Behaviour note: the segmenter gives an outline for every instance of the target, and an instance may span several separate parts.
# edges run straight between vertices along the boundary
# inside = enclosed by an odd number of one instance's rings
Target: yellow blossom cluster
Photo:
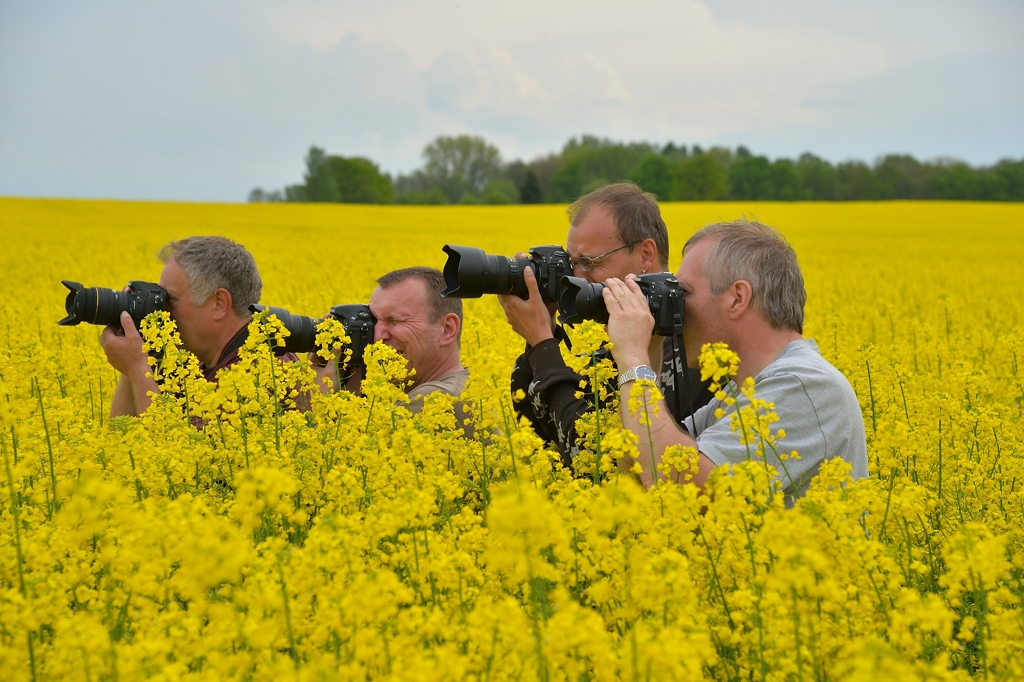
[[[1024,206],[962,203],[792,204],[666,204],[675,268],[684,239],[703,224],[743,213],[779,227],[797,250],[808,287],[806,334],[850,381],[861,403],[867,432],[870,477],[853,483],[842,461],[826,461],[804,497],[787,509],[764,457],[713,472],[704,490],[663,480],[646,492],[617,459],[636,459],[637,439],[621,427],[605,335],[598,325],[581,324],[564,356],[585,379],[579,390],[602,404],[579,425],[584,450],[571,470],[513,411],[508,372],[522,348],[493,297],[468,301],[460,351],[471,378],[462,399],[472,416],[472,436],[459,427],[450,397],[431,394],[418,415],[407,409],[404,360],[383,344],[367,349],[363,395],[320,393],[309,362],[283,363],[272,354],[286,332],[274,316],[257,314],[237,364],[209,384],[165,314],[151,315],[142,329],[163,391],[142,418],[108,418],[116,373],[105,361],[94,326],[56,327],[63,310],[62,278],[117,289],[130,279],[158,280],[160,245],[191,234],[222,234],[245,244],[261,266],[265,303],[316,317],[336,303],[366,303],[379,274],[407,265],[443,265],[442,243],[472,244],[502,255],[565,239],[563,207],[370,207],[331,205],[208,205],[0,199],[0,228],[8,237],[0,257],[0,459],[0,671],[10,680],[241,679],[734,680],[1021,679],[1024,671],[1024,306],[1016,275],[1024,258]],[[726,348],[712,348],[703,368],[726,397],[750,406],[728,416],[752,454],[785,453],[786,405],[759,402],[753,387],[730,384],[736,359]],[[672,448],[659,465],[686,480],[697,458],[693,449]],[[319,338],[333,349],[346,342],[341,329],[327,324]],[[652,410],[641,385],[630,409]]]

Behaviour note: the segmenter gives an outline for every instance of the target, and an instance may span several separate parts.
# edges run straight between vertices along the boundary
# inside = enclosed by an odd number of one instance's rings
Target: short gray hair
[[[249,306],[259,302],[262,289],[262,282],[255,261],[250,253],[241,245],[227,238],[218,236],[194,236],[179,240],[173,240],[160,249],[157,256],[165,264],[173,259],[184,272],[191,292],[192,302],[196,305],[203,305],[218,288],[224,288],[231,294],[233,310],[237,316],[243,318],[250,315]]]
[[[635,244],[649,238],[656,243],[658,262],[662,268],[667,269],[669,246],[667,227],[661,215],[657,199],[653,194],[645,192],[633,182],[622,182],[604,186],[581,197],[571,204],[566,211],[570,219],[570,225],[575,226],[581,221],[593,206],[600,205],[607,206],[616,227],[617,235],[624,245],[631,245],[628,250],[631,254],[635,248]]]
[[[703,262],[703,273],[707,278],[713,295],[720,294],[737,281],[745,279],[752,287],[752,304],[760,309],[766,321],[775,329],[787,329],[803,334],[804,310],[807,295],[802,274],[793,248],[777,229],[759,222],[742,219],[708,225],[690,237],[684,247],[684,255],[696,243],[709,239],[718,239]]]
[[[451,297],[444,298],[440,294],[447,286],[442,272],[434,268],[423,266],[415,266],[392,271],[380,277],[377,281],[378,286],[383,289],[389,288],[403,281],[410,279],[417,279],[423,282],[427,290],[428,300],[430,308],[430,322],[435,323],[448,313],[455,313],[460,321],[459,340],[461,335],[463,316],[463,307],[461,298]]]

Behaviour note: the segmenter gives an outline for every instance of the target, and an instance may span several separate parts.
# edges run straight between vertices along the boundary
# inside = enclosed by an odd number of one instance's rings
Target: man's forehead
[[[160,286],[172,293],[176,294],[180,294],[185,291],[188,287],[187,277],[181,267],[171,258],[164,266],[162,270],[159,282]]]
[[[703,263],[711,246],[713,246],[713,240],[706,240],[697,241],[684,251],[682,262],[677,274],[677,278],[680,283],[689,283],[696,277],[703,275]]]
[[[582,218],[569,228],[566,241],[566,248],[573,256],[582,255],[595,256],[619,245],[618,232],[612,215],[608,208],[602,205],[597,205],[589,208]]]
[[[385,288],[379,286],[375,289],[370,298],[370,304],[375,315],[379,316],[387,314],[401,313],[408,315],[414,315],[422,311],[427,304],[425,283],[417,278],[409,278]]]

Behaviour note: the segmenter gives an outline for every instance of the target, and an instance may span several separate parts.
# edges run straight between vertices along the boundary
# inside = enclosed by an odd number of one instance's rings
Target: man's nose
[[[374,343],[382,340],[386,341],[390,338],[390,334],[387,333],[386,325],[383,321],[379,321],[375,324],[374,331]]]

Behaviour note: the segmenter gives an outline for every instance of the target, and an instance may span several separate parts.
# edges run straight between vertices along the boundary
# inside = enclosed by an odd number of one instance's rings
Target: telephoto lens
[[[527,268],[533,269],[542,299],[549,302],[556,302],[561,291],[561,279],[573,272],[567,253],[558,245],[537,246],[530,248],[530,258],[516,258],[491,255],[478,248],[445,244],[442,249],[448,256],[443,272],[447,288],[441,293],[441,297],[476,298],[486,294],[513,294],[525,300],[529,297],[523,274]]]
[[[671,273],[651,273],[636,276],[636,282],[647,299],[650,310],[655,319],[654,335],[669,336],[682,331],[683,308],[683,298],[676,279]],[[558,301],[559,319],[564,324],[573,325],[588,319],[603,324],[608,322],[609,316],[602,294],[605,285],[601,283],[592,283],[582,278],[572,277],[564,277],[562,281],[563,289]]]
[[[330,316],[341,322],[350,340],[348,346],[352,351],[351,365],[361,365],[365,347],[373,343],[376,320],[370,311],[369,306],[362,304],[344,304],[331,307]],[[275,347],[276,354],[293,353],[308,353],[318,349],[316,342],[316,328],[324,319],[294,314],[283,308],[254,304],[249,307],[252,312],[267,310],[276,316],[290,333],[285,339],[284,346]]]
[[[77,282],[63,280],[62,284],[69,290],[65,303],[67,316],[57,323],[63,326],[71,326],[85,323],[121,328],[120,317],[121,313],[127,311],[131,316],[138,329],[143,319],[152,312],[167,310],[168,295],[166,290],[154,283],[139,281],[131,281],[128,286],[128,291],[120,291],[106,288],[94,287],[87,288]]]
[[[306,353],[315,349],[316,326],[323,320],[317,318],[293,314],[281,307],[268,306],[253,304],[248,308],[255,313],[267,310],[278,318],[289,332],[284,341],[284,346],[275,346],[275,353],[279,354],[288,353]]]

